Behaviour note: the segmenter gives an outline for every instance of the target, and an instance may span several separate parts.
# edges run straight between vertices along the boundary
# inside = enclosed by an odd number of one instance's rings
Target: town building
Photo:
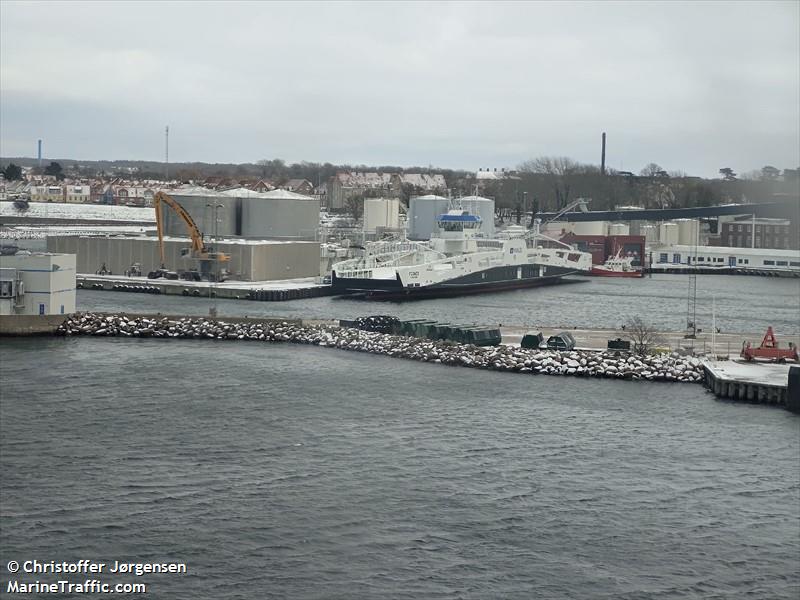
[[[761,218],[757,219],[747,218],[745,219],[725,222],[721,223],[720,238],[720,245],[726,247],[741,248],[800,249],[797,226],[792,227],[790,220]]]
[[[291,179],[284,185],[280,187],[288,191],[300,194],[309,195],[313,194],[314,190],[314,185],[306,179]]]
[[[411,191],[409,195],[441,193],[446,193],[446,182],[442,174],[354,172],[338,172],[329,183],[327,191],[327,209],[332,210],[340,210],[345,209],[350,198],[362,196],[393,198],[401,198],[405,190]]]

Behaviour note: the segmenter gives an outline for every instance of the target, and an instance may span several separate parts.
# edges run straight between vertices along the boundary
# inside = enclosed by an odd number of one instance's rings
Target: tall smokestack
[[[41,167],[42,165],[42,141],[40,138],[38,141],[38,166]]]
[[[601,175],[605,175],[605,169],[606,147],[606,134],[604,131],[602,134],[602,142],[601,165]]]

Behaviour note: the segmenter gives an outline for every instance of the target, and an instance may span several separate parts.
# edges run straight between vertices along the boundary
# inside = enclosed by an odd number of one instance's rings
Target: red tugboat
[[[603,265],[593,265],[590,273],[591,275],[607,277],[619,277],[640,278],[644,276],[643,271],[633,266],[633,257],[621,257],[621,248],[614,257],[609,256]]]
[[[799,361],[797,347],[790,342],[788,348],[780,348],[774,334],[771,326],[769,326],[760,346],[754,349],[749,342],[744,342],[742,348],[741,355],[745,360],[750,361],[757,359],[761,359],[770,360],[776,362],[783,362],[788,359],[789,360]]]

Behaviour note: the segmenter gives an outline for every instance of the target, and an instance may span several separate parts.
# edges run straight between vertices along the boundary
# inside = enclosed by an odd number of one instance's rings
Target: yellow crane
[[[199,261],[199,267],[196,278],[217,279],[219,275],[211,271],[211,263],[227,262],[231,260],[228,254],[217,252],[211,247],[205,244],[204,237],[191,216],[180,204],[166,193],[159,191],[154,196],[154,204],[161,262],[161,268],[148,274],[149,279],[162,278],[178,278],[165,268],[165,258],[162,204],[168,206],[179,216],[186,226],[191,242],[191,247],[182,251],[182,255],[191,259]]]

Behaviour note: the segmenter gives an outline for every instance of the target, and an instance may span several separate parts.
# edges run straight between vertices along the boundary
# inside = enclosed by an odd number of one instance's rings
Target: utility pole
[[[165,129],[165,180],[168,181],[169,179],[169,126],[167,125]]]

